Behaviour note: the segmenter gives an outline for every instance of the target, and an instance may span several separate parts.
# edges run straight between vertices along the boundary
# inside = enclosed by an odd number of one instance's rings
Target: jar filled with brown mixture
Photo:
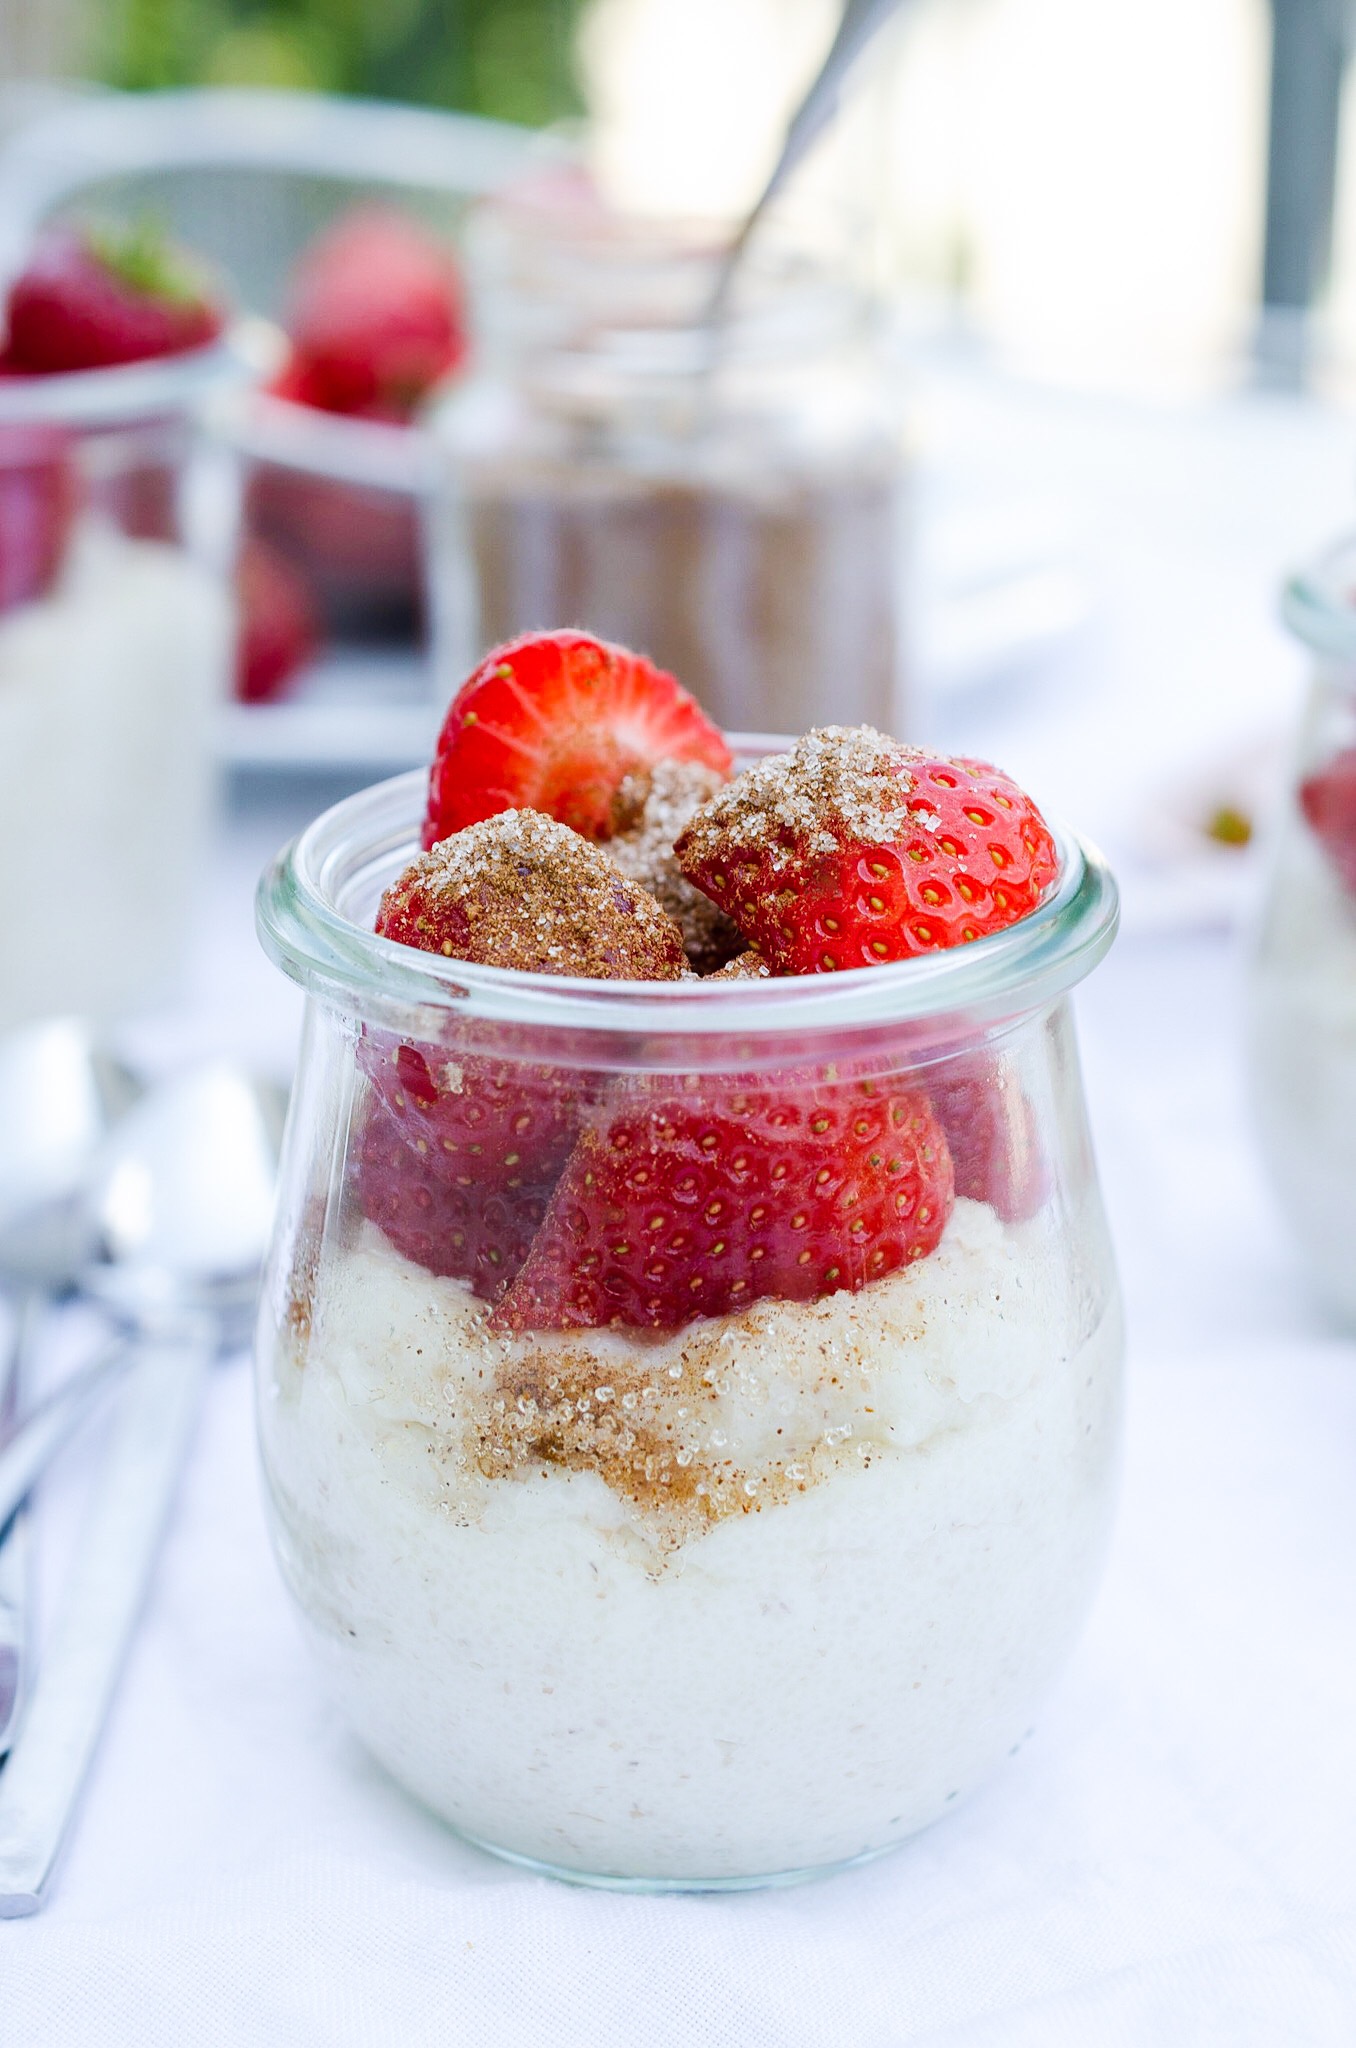
[[[712,239],[622,224],[600,212],[519,205],[497,207],[480,222],[473,257],[482,321],[481,368],[434,415],[440,482],[429,525],[436,662],[447,694],[486,648],[562,620],[642,650],[681,679],[719,723],[750,729],[799,729],[826,720],[908,729],[901,697],[902,409],[871,308],[857,291],[802,254],[752,255],[726,318],[714,332],[704,320],[720,254]]]

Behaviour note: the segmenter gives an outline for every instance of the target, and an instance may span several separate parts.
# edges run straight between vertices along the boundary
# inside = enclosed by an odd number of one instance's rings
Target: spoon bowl
[[[0,1286],[18,1294],[59,1292],[70,1286],[92,1250],[90,1228],[80,1197],[93,1155],[139,1091],[133,1076],[96,1046],[87,1023],[63,1017],[17,1030],[0,1038]]]
[[[247,1336],[272,1219],[285,1099],[283,1092],[222,1062],[185,1072],[156,1086],[128,1113],[101,1151],[82,1207],[92,1252],[80,1276],[85,1292],[124,1322],[143,1330],[165,1331],[209,1320],[218,1348],[230,1349]]]

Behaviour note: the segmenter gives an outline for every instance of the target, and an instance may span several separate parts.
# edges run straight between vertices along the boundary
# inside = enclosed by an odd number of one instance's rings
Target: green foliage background
[[[462,109],[535,125],[578,111],[579,103],[571,59],[574,24],[582,0],[94,0],[95,46],[90,53],[91,70],[109,83],[133,90],[195,84],[268,85],[361,94]]]

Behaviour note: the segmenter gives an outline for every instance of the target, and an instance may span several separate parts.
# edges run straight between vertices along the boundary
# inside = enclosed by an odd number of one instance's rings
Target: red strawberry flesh
[[[237,590],[240,614],[234,695],[242,702],[261,703],[278,699],[317,650],[321,636],[315,606],[304,578],[283,555],[255,537],[244,540],[237,565]]]
[[[0,613],[43,597],[51,587],[60,567],[78,493],[70,440],[58,430],[46,426],[0,425]]]
[[[639,1079],[621,1083],[587,1122],[523,1267],[491,1318],[497,1327],[517,1331],[617,1326],[670,1331],[702,1318],[734,1312],[765,1296],[806,1302],[840,1290],[856,1290],[931,1252],[941,1237],[952,1206],[952,1167],[944,1136],[923,1094],[900,1087],[802,1077],[694,1077],[685,1082]]]
[[[509,808],[537,809],[591,839],[607,839],[614,829],[614,801],[627,777],[650,770],[661,760],[695,761],[728,775],[732,758],[721,735],[675,680],[640,656],[579,632],[527,636],[492,652],[457,694],[446,716],[433,763],[423,837],[425,847],[477,821]]]
[[[359,1060],[373,1085],[357,1131],[355,1177],[360,1206],[402,1254],[435,1274],[462,1278],[482,1299],[496,1299],[523,1263],[575,1138],[584,1098],[582,1080],[566,1071],[524,1062],[480,1057],[453,1059],[435,1046],[417,1047],[373,1033],[363,1041]]]
[[[1007,927],[1035,909],[1059,868],[1053,837],[1035,805],[1008,776],[980,762],[934,756],[886,738],[870,728],[827,727],[805,735],[788,754],[762,758],[706,803],[678,839],[676,854],[682,873],[721,907],[778,974],[800,974],[882,964],[973,941]]]
[[[45,231],[9,294],[5,365],[25,373],[51,373],[87,370],[176,354],[209,344],[220,332],[224,316],[202,274],[184,255],[147,229],[80,229],[62,226]]]
[[[363,207],[343,217],[311,246],[298,269],[291,293],[287,322],[295,350],[286,376],[285,395],[325,411],[403,422],[436,381],[456,367],[467,351],[459,272],[449,251],[413,221],[391,208]]]
[[[927,1094],[946,1135],[954,1163],[956,1196],[988,1203],[1005,1223],[1027,1221],[1042,1206],[1049,1189],[1049,1176],[1034,1109],[1009,1063],[1000,1055],[977,1053],[954,1058],[926,1075]]]
[[[1303,779],[1299,791],[1300,809],[1346,889],[1356,894],[1356,747],[1344,748],[1323,767]]]

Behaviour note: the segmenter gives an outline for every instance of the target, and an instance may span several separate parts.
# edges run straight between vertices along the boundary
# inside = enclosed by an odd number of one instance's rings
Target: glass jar
[[[423,562],[417,505],[429,469],[423,435],[415,427],[327,413],[264,391],[251,391],[228,413],[227,431],[244,464],[243,522],[246,533],[274,550],[298,573],[316,603],[327,635],[367,641],[410,639],[423,631]]]
[[[1038,912],[996,937],[896,965],[799,980],[600,983],[462,965],[375,937],[377,898],[417,850],[425,778],[406,774],[335,806],[283,854],[261,884],[263,944],[309,998],[257,1349],[260,1433],[274,1543],[287,1585],[351,1724],[396,1779],[462,1833],[497,1853],[560,1876],[625,1887],[728,1887],[782,1881],[879,1853],[935,1819],[1016,1746],[1079,1630],[1101,1570],[1117,1469],[1122,1344],[1117,1285],[1085,1120],[1067,993],[1111,943],[1116,891],[1094,854],[1065,838],[1059,882]],[[502,1329],[498,1306],[579,1126],[606,1129],[618,1106],[646,1104],[662,1149],[675,1149],[668,1116],[713,1133],[742,1206],[755,1182],[798,1229],[802,1154],[743,1139],[771,1103],[780,1127],[882,1134],[870,1228],[844,1220],[826,1271],[679,1328]],[[725,1250],[715,1202],[658,1244],[697,1289]],[[929,1164],[931,1194],[895,1192],[901,1130]],[[530,1151],[506,1155],[491,1133],[511,1127]]]
[[[804,259],[751,259],[736,302],[716,337],[700,323],[718,271],[713,246],[604,221],[505,205],[482,221],[471,251],[476,304],[481,308],[481,366],[433,413],[437,491],[429,512],[430,584],[437,679],[447,697],[488,648],[550,623],[587,621],[590,632],[639,649],[680,678],[719,724],[753,730],[803,730],[828,719],[908,732],[902,696],[902,497],[905,471],[899,398],[868,306],[857,291]]]
[[[1289,799],[1274,848],[1270,878],[1249,968],[1247,1050],[1253,1116],[1268,1174],[1320,1296],[1341,1319],[1356,1326],[1356,539],[1347,539],[1289,582],[1284,595],[1285,620],[1314,655],[1312,683],[1301,729]]]
[[[234,631],[229,573],[234,544],[234,492],[230,473],[198,428],[202,412],[219,386],[247,374],[233,348],[221,344],[189,355],[98,371],[0,380],[0,1028],[64,1010],[104,1019],[139,1006],[163,989],[182,953],[211,794],[211,714],[228,687]]]

